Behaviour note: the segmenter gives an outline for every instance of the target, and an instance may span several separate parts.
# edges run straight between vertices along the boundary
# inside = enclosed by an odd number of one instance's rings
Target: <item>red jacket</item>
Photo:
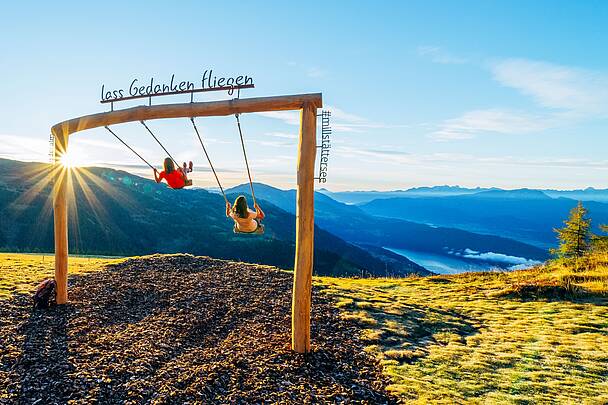
[[[177,189],[182,189],[185,185],[185,178],[186,178],[181,169],[177,169],[168,174],[164,171],[159,172],[159,180],[165,179],[170,188]]]

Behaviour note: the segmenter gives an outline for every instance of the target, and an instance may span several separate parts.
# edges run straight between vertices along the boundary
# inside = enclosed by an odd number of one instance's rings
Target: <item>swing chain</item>
[[[106,125],[106,126],[103,127],[107,130],[115,137],[124,145],[136,155],[153,170],[156,171],[156,168],[155,168],[145,159],[137,152],[130,146],[124,141]]]
[[[143,120],[140,120],[140,122],[146,129],[155,140],[161,147],[174,163],[176,167],[177,168],[181,167],[178,163],[159,140],[150,129]]]
[[[249,166],[248,161],[245,145],[239,117],[240,113],[235,113],[235,116],[240,137],[242,149],[246,166],[252,197],[253,203],[255,208],[257,205],[252,178]]]
[[[204,145],[203,141],[195,122],[194,117],[190,117],[190,120],[192,124],[201,145],[204,153],[207,159],[214,176],[222,194],[226,203],[228,204],[229,202],[223,188],[221,184],[218,176],[212,163],[205,146]]]

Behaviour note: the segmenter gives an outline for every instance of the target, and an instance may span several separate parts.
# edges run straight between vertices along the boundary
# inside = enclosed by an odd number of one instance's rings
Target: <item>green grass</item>
[[[367,351],[377,356],[385,366],[385,372],[393,378],[389,389],[410,403],[608,403],[608,255],[596,255],[579,261],[558,261],[530,270],[507,273],[492,272],[404,279],[379,279],[315,278],[315,286],[334,297],[344,316],[360,324]],[[0,254],[0,299],[9,297],[13,292],[31,292],[40,280],[53,275],[53,260],[51,256],[15,254]],[[81,274],[102,269],[117,259],[85,258],[70,258],[70,274]]]
[[[54,273],[54,255],[48,255],[6,253],[0,253],[0,299],[8,297],[14,293],[31,293],[36,287],[39,282],[46,278],[53,277]],[[77,274],[83,274],[102,269],[106,264],[114,262],[122,259],[93,258],[92,257],[70,257],[68,271],[70,275]]]
[[[507,273],[492,272],[404,279],[352,279],[316,278],[316,286],[335,297],[345,317],[353,319],[361,325],[368,350],[380,359],[393,382],[389,388],[407,402],[420,403],[435,402],[442,403],[608,403],[608,255],[596,255],[576,262],[559,261],[530,270]]]

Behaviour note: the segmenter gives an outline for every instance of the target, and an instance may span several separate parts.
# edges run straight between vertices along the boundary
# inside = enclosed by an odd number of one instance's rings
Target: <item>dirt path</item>
[[[154,256],[126,261],[90,275],[74,277],[71,283],[71,305],[32,313],[28,296],[17,295],[0,303],[0,403],[64,403],[69,401],[111,403],[320,403],[391,403],[395,400],[385,393],[386,382],[377,363],[363,352],[356,326],[340,319],[336,310],[325,295],[313,294],[313,353],[306,357],[289,351],[290,331],[291,275],[272,268],[184,255],[170,256]]]

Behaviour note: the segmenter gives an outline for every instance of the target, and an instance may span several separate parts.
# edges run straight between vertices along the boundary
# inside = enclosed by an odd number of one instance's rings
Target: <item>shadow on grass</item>
[[[450,279],[436,276],[434,277],[430,277],[426,279],[427,281],[431,283],[442,284],[451,284],[455,282],[451,280]]]
[[[509,285],[504,289],[493,295],[496,298],[516,299],[524,302],[529,301],[565,302],[593,304],[604,306],[608,304],[608,295],[594,294],[579,286],[569,283],[561,283],[558,281],[544,281],[542,282],[528,282]]]
[[[385,311],[377,308],[369,308],[361,309],[365,316],[354,315],[350,318],[365,328],[370,328],[374,331],[365,337],[366,343],[381,346],[386,358],[410,364],[428,355],[430,345],[446,345],[451,341],[466,342],[465,338],[478,333],[479,329],[472,318],[456,311],[432,308],[414,304],[399,304],[398,307],[392,306]]]

